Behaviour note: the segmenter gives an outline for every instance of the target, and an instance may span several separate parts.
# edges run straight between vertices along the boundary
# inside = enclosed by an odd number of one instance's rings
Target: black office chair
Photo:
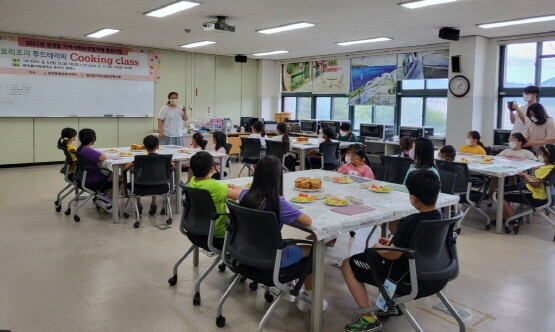
[[[415,331],[423,331],[412,315],[405,306],[406,302],[436,294],[457,321],[461,332],[465,331],[464,323],[442,291],[448,282],[454,280],[458,276],[459,268],[456,246],[456,235],[453,231],[453,227],[461,218],[460,214],[454,218],[439,220],[420,221],[412,237],[409,248],[373,248],[366,244],[365,256],[374,280],[373,285],[378,287],[389,308],[398,306]],[[370,256],[377,255],[376,250],[400,252],[408,259],[410,282],[400,281],[395,294],[391,299],[383,286],[386,276],[378,274],[379,268],[373,265],[376,260]],[[362,314],[380,309],[374,305],[367,308],[359,309],[356,314]]]
[[[456,174],[451,172],[440,169],[438,169],[439,176],[441,184],[441,193],[443,193],[452,195],[456,192],[454,192],[454,188],[457,176]]]
[[[376,180],[383,181],[385,181],[385,177],[387,173],[387,168],[385,165],[375,164],[373,163],[369,165],[369,166],[374,174]]]
[[[71,154],[67,150],[67,148],[62,148],[58,147],[58,149],[62,150],[65,156],[64,164],[60,171],[64,176],[64,181],[66,182],[66,186],[58,192],[56,199],[54,203],[56,207],[55,208],[56,212],[60,212],[62,208],[62,201],[70,194],[75,191],[76,187],[73,181],[73,174],[75,167],[75,163],[72,159]]]
[[[225,165],[220,165],[220,172],[215,172],[212,176],[213,179],[216,179],[221,180],[227,177],[228,174],[231,174],[231,166],[229,153],[230,153],[232,146],[232,144],[228,143],[226,143],[225,147],[226,155],[227,153],[228,157],[226,160]],[[227,171],[224,170],[224,168],[227,168]]]
[[[123,215],[125,219],[129,217],[128,208],[131,201],[133,202],[136,222],[132,225],[136,228],[140,227],[141,215],[139,212],[138,204],[135,198],[139,196],[165,195],[164,201],[161,209],[167,211],[168,215],[166,222],[168,225],[172,225],[172,213],[170,197],[174,187],[173,178],[174,167],[172,165],[172,155],[154,154],[150,155],[136,155],[134,158],[133,168],[130,169],[131,177],[130,186],[131,184],[130,194],[126,203]]]
[[[319,159],[313,160],[313,158],[307,158],[307,164],[310,169],[332,170],[336,170],[339,166],[341,161],[340,159],[339,150],[340,142],[322,142],[319,146],[319,154],[318,152]]]
[[[239,173],[238,177],[241,177],[241,174],[245,167],[248,169],[248,176],[252,176],[254,171],[251,165],[256,165],[257,162],[263,157],[264,153],[264,148],[263,148],[259,138],[254,138],[240,137],[241,141],[240,154],[240,159],[243,166]]]
[[[380,156],[382,164],[387,167],[387,170],[384,181],[398,184],[402,184],[406,176],[406,174],[413,162],[413,160],[409,158],[404,158],[393,156]]]
[[[487,190],[489,185],[490,177],[477,177],[471,176],[467,164],[458,162],[451,162],[440,160],[435,160],[439,170],[447,171],[455,174],[456,176],[453,190],[455,194],[460,196],[460,203],[469,205],[458,224],[456,229],[460,230],[460,224],[470,210],[473,209],[483,215],[486,219],[486,230],[490,230],[490,217],[480,208],[484,199],[488,198]]]
[[[299,243],[312,245],[312,242],[304,240],[282,239],[279,222],[273,212],[263,211],[242,207],[228,200],[227,204],[230,214],[230,219],[223,250],[223,260],[236,274],[231,284],[222,297],[218,306],[216,323],[218,327],[224,327],[226,318],[222,314],[222,308],[225,301],[242,276],[253,280],[266,286],[265,300],[271,304],[259,324],[258,331],[262,330],[268,319],[285,294],[291,294],[309,302],[308,298],[298,293],[306,277],[310,274],[312,265],[311,256],[303,259],[299,262],[284,268],[279,268],[281,260],[281,251],[285,246]],[[270,286],[274,286],[280,291],[275,300],[268,290]],[[298,278],[297,286],[291,287],[285,284]]]
[[[266,155],[276,156],[275,157],[282,161],[282,167],[285,171],[289,171],[289,170],[285,165],[285,161],[286,153],[283,142],[271,140],[267,140],[266,143]]]
[[[80,218],[78,214],[79,210],[87,203],[92,200],[95,201],[97,208],[102,208],[107,212],[111,213],[111,200],[108,200],[104,195],[100,195],[100,192],[104,187],[107,181],[100,182],[93,185],[86,185],[87,174],[89,169],[88,160],[78,151],[72,151],[74,150],[68,152],[75,155],[77,159],[75,166],[75,171],[73,177],[74,184],[77,189],[76,195],[68,202],[67,209],[64,213],[67,215],[71,215],[71,204],[75,201],[80,199],[83,194],[89,195],[75,208],[73,220],[76,222],[80,222]],[[105,168],[98,167],[99,169],[111,175],[111,171]]]
[[[510,202],[514,196],[521,205],[521,209],[513,216],[505,220],[504,227],[506,233],[510,233],[509,224],[516,222],[513,226],[514,235],[518,234],[522,218],[536,212],[538,212],[540,216],[555,228],[555,222],[548,217],[548,215],[555,215],[555,208],[553,204],[555,201],[555,191],[554,187],[555,181],[555,171],[551,171],[544,181],[542,181],[546,191],[547,196],[547,200],[543,201],[530,198],[530,192],[521,188],[514,192],[506,192],[504,197]],[[526,184],[530,182],[520,182]],[[535,183],[539,181],[531,181]],[[553,239],[555,242],[555,235]]]
[[[221,251],[223,247],[224,238],[214,238],[214,232],[216,221],[219,217],[227,215],[226,213],[218,213],[215,206],[210,192],[204,189],[192,188],[181,182],[179,184],[185,194],[183,201],[183,211],[180,226],[180,231],[188,238],[192,245],[176,263],[173,268],[173,276],[167,280],[170,286],[175,286],[178,279],[177,271],[179,266],[187,257],[192,251],[194,256],[193,266],[198,266],[198,250],[201,248],[217,255],[212,263],[195,282],[195,294],[193,300],[193,304],[197,306],[201,304],[200,285],[205,278],[221,260]],[[226,268],[225,264],[220,264],[219,269],[222,273]]]

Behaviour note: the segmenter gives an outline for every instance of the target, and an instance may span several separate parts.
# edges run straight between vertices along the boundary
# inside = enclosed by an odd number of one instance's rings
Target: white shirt
[[[526,149],[522,149],[517,151],[510,149],[506,149],[499,153],[499,156],[512,157],[518,158],[521,159],[536,160],[534,153]]]
[[[260,135],[262,134],[253,133],[249,135],[248,138],[259,138],[262,146],[264,148],[266,148],[266,142],[265,138]]]
[[[525,117],[525,122],[523,122],[517,112],[515,115],[515,121],[513,125],[513,127],[511,131],[511,135],[515,133],[523,133],[521,134],[525,135],[527,131],[527,128],[531,123],[530,119],[526,116],[528,105],[526,104],[527,105],[523,105],[519,106],[522,112],[524,113]]]
[[[160,110],[158,117],[159,120],[163,120],[163,126],[164,136],[169,137],[182,137],[184,134],[184,124],[182,106],[178,105],[174,108],[164,105]]]

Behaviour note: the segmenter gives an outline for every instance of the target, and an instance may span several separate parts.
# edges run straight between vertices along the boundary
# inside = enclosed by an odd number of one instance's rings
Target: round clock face
[[[454,96],[461,97],[465,96],[469,91],[470,89],[470,83],[468,79],[464,76],[460,75],[457,75],[450,80],[449,85],[449,90]]]

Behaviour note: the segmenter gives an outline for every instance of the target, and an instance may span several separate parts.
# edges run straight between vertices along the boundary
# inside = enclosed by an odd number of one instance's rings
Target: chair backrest
[[[468,183],[469,175],[468,165],[465,163],[455,162],[451,162],[440,160],[436,160],[436,164],[439,170],[447,171],[455,174],[456,177],[453,189],[454,193],[463,193],[467,192]]]
[[[413,160],[409,158],[405,158],[393,156],[381,156],[381,161],[383,165],[387,167],[387,171],[384,180],[388,182],[399,184],[403,183],[407,172],[413,162]]]
[[[416,251],[416,267],[418,280],[452,280],[458,273],[458,261],[453,232],[453,228],[462,215],[457,216],[449,219],[420,221],[411,239],[410,247]]]
[[[441,186],[441,192],[447,194],[454,194],[454,187],[457,176],[456,174],[451,172],[440,169],[439,170],[438,169]]]
[[[284,152],[284,145],[282,141],[267,140],[266,143],[266,155],[276,156],[279,160],[283,160]]]
[[[387,172],[387,168],[385,165],[375,164],[373,163],[369,165],[369,166],[374,174],[376,180],[383,181],[385,180],[385,176]]]
[[[65,162],[70,163],[72,162],[72,158],[70,152],[65,148],[57,146],[58,149],[63,151],[65,158]]]
[[[225,148],[226,154],[229,156],[231,150],[233,146],[231,143],[226,143]],[[226,165],[224,166],[229,167],[230,163],[230,157],[228,157],[226,161]]]
[[[71,167],[72,167],[73,163],[73,161],[70,152],[66,149],[68,148],[64,147],[57,146],[57,148],[63,152],[65,157],[64,164],[62,168],[60,169],[60,173],[64,174],[66,177],[68,174],[68,172]]]
[[[241,141],[241,157],[244,158],[255,159],[259,159],[262,150],[262,146],[259,138],[254,138],[240,137]]]
[[[136,155],[134,158],[134,184],[143,186],[169,184],[171,183],[171,167],[172,155],[156,154],[150,155]]]
[[[230,214],[230,225],[229,227],[227,252],[232,258],[232,259],[244,264],[265,270],[273,270],[276,256],[276,251],[278,250],[282,240],[281,236],[280,225],[276,216],[273,212],[259,210],[242,207],[228,200],[227,204]]]
[[[339,164],[340,161],[339,156],[339,149],[340,143],[338,142],[322,142],[319,146],[319,150],[323,157],[324,164]]]
[[[73,177],[73,182],[80,186],[82,182],[86,176],[86,172],[88,167],[88,160],[84,157],[80,151],[72,150],[68,153],[72,153],[76,156],[75,171]]]
[[[208,190],[196,188],[192,188],[180,182],[179,184],[185,195],[183,201],[183,205],[184,209],[182,215],[180,227],[187,233],[204,236],[208,236],[210,228],[211,220],[215,219],[217,211],[211,195]]]
[[[486,153],[486,155],[493,155],[492,152],[493,151],[491,146],[484,146],[484,149]]]

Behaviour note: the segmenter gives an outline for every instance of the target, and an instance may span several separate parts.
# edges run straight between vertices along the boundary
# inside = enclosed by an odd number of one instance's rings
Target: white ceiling
[[[397,5],[401,0],[204,0],[203,5],[163,18],[146,17],[143,13],[174,1],[171,0],[0,0],[0,31],[5,32],[75,39],[158,48],[182,50],[179,45],[200,40],[214,40],[220,43],[193,49],[197,52],[224,55],[246,54],[281,49],[289,49],[292,53],[266,57],[272,59],[285,59],[432,44],[445,42],[437,37],[440,27],[454,27],[461,30],[461,36],[480,35],[487,37],[498,37],[555,31],[555,21],[494,29],[479,29],[476,24],[528,17],[555,14],[554,0],[461,0],[457,2],[418,9],[408,9]],[[259,34],[254,30],[301,21],[316,23],[316,27],[270,35]],[[236,33],[204,32],[201,23],[213,20],[216,15],[229,16],[227,23],[236,27]],[[334,42],[374,37],[391,36],[393,41],[343,47],[337,46]],[[119,28],[122,32],[97,40],[83,36],[104,27]],[[192,29],[191,33],[185,33],[185,28]]]

